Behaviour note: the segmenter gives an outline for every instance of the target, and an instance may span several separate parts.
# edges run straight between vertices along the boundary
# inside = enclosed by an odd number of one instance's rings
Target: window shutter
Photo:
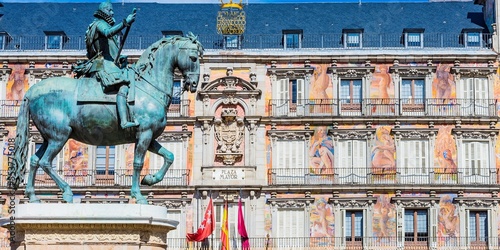
[[[287,77],[286,79],[282,79],[281,78],[278,92],[279,94],[279,99],[283,100],[281,101],[283,102],[289,99],[289,80]]]
[[[473,78],[474,82],[474,89],[473,94],[474,92],[474,98],[479,101],[481,101],[489,98],[488,95],[488,79],[486,78]]]
[[[340,162],[338,163],[340,163],[338,167],[339,173],[339,177],[343,177],[348,176],[350,171],[352,170],[352,166],[350,160],[352,157],[352,146],[351,148],[352,141],[348,140],[341,140],[343,141],[339,141],[338,145],[339,145],[338,155]],[[343,179],[339,180],[343,182]]]
[[[366,175],[366,141],[356,140],[352,140],[353,146],[353,151],[352,149],[353,157],[353,167],[358,175],[362,177]]]
[[[297,104],[301,105],[302,103],[303,105],[303,101],[305,98],[305,83],[304,79],[297,79]]]
[[[362,80],[360,79],[354,79],[352,80],[353,84],[353,94],[352,92],[353,102],[356,103],[360,103],[362,98]]]

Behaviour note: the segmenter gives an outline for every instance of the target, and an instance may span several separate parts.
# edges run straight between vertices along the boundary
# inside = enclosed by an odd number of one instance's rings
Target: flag
[[[226,200],[223,212],[222,222],[221,233],[221,250],[227,250],[231,249],[229,247],[230,241],[229,243],[228,216],[228,207],[227,200]]]
[[[193,234],[187,233],[186,237],[188,241],[195,241],[200,242],[207,238],[210,234],[211,235],[214,230],[215,226],[215,222],[213,209],[212,198],[210,198],[209,204],[206,211],[202,222],[196,233],[191,233]]]
[[[243,214],[241,198],[239,199],[238,208],[238,231],[241,237],[242,243],[242,250],[250,250],[249,238],[247,233],[244,219]]]

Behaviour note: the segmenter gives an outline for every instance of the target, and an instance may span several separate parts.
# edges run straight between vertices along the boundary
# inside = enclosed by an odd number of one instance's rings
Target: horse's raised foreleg
[[[30,161],[30,165],[28,179],[26,186],[25,195],[29,200],[30,203],[38,203],[41,201],[40,200],[35,194],[34,188],[37,169],[38,171],[40,157],[42,157],[46,150],[47,146],[48,145],[46,141],[44,141],[40,148],[37,150],[35,154],[31,156]]]
[[[145,176],[141,182],[141,184],[150,186],[162,181],[166,173],[173,162],[174,160],[174,154],[162,146],[155,140],[154,139],[148,149],[150,151],[163,157],[164,162],[161,168],[157,173],[153,174],[149,174]]]
[[[144,162],[145,155],[148,148],[151,142],[152,138],[152,130],[143,131],[139,132],[137,137],[138,139],[135,145],[134,160],[133,165],[134,169],[132,178],[131,197],[136,199],[136,204],[146,204],[148,203],[145,197],[141,195],[139,184],[140,178],[140,174],[142,170]]]
[[[66,202],[71,203],[73,202],[73,194],[70,187],[67,182],[64,181],[55,171],[52,167],[52,162],[56,155],[60,152],[67,140],[59,141],[50,140],[48,143],[47,149],[39,161],[39,166],[54,180],[57,185],[61,190],[63,192],[62,197]]]

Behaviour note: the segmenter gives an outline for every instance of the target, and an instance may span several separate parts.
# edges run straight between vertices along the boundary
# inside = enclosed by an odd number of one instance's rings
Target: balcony
[[[19,114],[20,104],[21,106],[22,101],[18,100],[0,100],[0,118],[17,118]],[[167,117],[171,118],[180,117],[189,117],[189,112],[190,100],[184,99],[170,105],[168,110]]]
[[[368,98],[364,99],[292,99],[271,99],[268,104],[271,117],[316,117],[332,116],[349,117],[358,116],[381,117],[412,116],[439,117],[497,117],[497,99],[454,99],[430,98],[426,99],[406,98],[399,99],[393,98]]]
[[[435,238],[419,237],[418,242],[410,241],[398,242],[397,237],[356,237],[354,241],[349,237],[272,237],[262,237],[260,238],[250,238],[249,240],[251,249],[262,250],[324,250],[324,249],[345,250],[379,249],[396,250],[408,249],[409,250],[428,250],[432,249],[439,250],[464,249],[477,250],[500,250],[498,237],[492,237],[484,239],[484,241],[475,241],[472,239],[464,237],[443,237]],[[178,250],[185,249],[220,249],[221,245],[219,238],[210,237],[204,242],[186,242],[186,238],[167,238],[168,249]],[[230,237],[231,249],[241,249],[241,242],[239,237]]]
[[[86,187],[90,186],[107,187],[130,187],[132,184],[132,176],[133,170],[110,170],[106,171],[86,170],[58,170],[57,172],[71,187]],[[154,186],[168,187],[172,186],[181,187],[189,186],[189,179],[190,169],[170,169],[167,172],[163,180]],[[55,182],[45,173],[39,169],[35,178],[35,187],[56,187]],[[7,170],[2,170],[0,178],[0,186],[5,187],[7,186]],[[148,174],[157,172],[157,170],[143,170],[141,173],[141,179]],[[24,186],[27,181],[27,176],[23,184]]]
[[[438,168],[429,169],[415,168],[401,168],[395,169],[373,168],[336,168],[327,170],[323,169],[305,168],[274,168],[268,170],[268,183],[270,186],[289,185],[332,185],[385,186],[389,185],[402,186],[432,185],[433,186],[452,186],[469,185],[480,186],[497,185],[500,177],[495,169],[486,170],[480,169],[464,169],[450,170]]]
[[[352,47],[345,46],[342,39],[343,33],[331,33],[329,34],[303,34],[299,48],[293,48],[293,50],[302,49],[338,49],[361,50],[384,49],[448,49],[487,50],[491,49],[492,36],[489,34],[482,34],[482,38],[478,43],[466,45],[463,40],[463,34],[447,33],[425,33],[423,39],[422,47],[405,47],[401,33],[372,34],[368,33],[364,33],[360,46]],[[47,49],[45,36],[11,36],[9,40],[5,45],[3,51],[82,51],[86,50],[85,40],[84,36],[70,36],[64,37],[61,47],[57,49]],[[243,50],[258,50],[262,49],[271,50],[284,50],[283,40],[283,36],[280,32],[279,34],[245,34],[242,38],[239,48]],[[158,35],[150,36],[129,36],[125,44],[124,50],[143,50],[162,37]],[[203,44],[205,49],[210,50],[223,50],[228,46],[224,46],[224,36],[215,34],[198,34],[198,40]]]

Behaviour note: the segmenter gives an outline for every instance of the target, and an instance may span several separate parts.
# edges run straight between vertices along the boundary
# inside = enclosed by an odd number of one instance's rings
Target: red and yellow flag
[[[221,250],[230,250],[229,234],[228,225],[228,204],[226,200],[224,207],[222,219],[221,236]]]

